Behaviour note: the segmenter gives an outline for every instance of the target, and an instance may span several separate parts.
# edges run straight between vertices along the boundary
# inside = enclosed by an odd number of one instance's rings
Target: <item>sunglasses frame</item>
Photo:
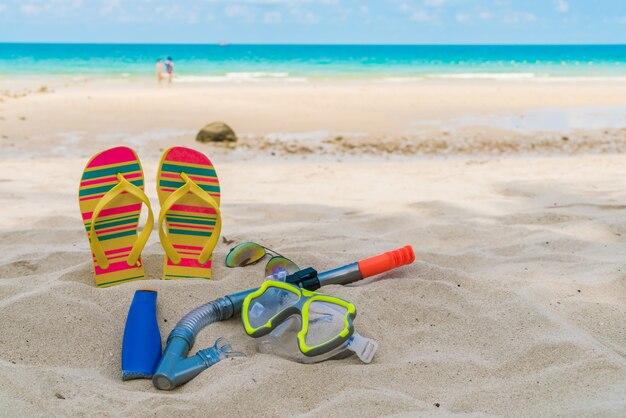
[[[236,246],[230,249],[228,254],[226,255],[225,262],[226,267],[229,268],[245,267],[259,263],[260,261],[268,255],[271,255],[271,257],[266,264],[265,271],[267,274],[267,267],[273,259],[277,258],[281,258],[286,260],[293,264],[297,269],[298,272],[300,269],[298,265],[290,259],[284,256],[276,251],[255,242],[248,241],[236,245]],[[228,258],[231,253],[236,249],[241,246],[246,244],[252,244],[262,248],[265,252],[262,257],[255,261],[244,265],[234,266],[228,266]]]

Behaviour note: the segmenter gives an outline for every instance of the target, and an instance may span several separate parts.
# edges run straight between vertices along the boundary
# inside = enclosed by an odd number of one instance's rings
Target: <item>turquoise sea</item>
[[[519,45],[513,46],[427,45],[213,45],[65,44],[28,44],[0,43],[0,77],[31,76],[77,76],[117,78],[153,77],[156,59],[171,56],[175,63],[176,75],[180,81],[205,81],[263,79],[283,79],[287,80],[369,78],[396,80],[416,78],[570,78],[626,78],[626,45]]]

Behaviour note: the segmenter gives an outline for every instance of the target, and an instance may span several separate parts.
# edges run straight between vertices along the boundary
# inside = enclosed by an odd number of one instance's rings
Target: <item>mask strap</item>
[[[347,348],[355,353],[359,358],[359,359],[365,363],[371,363],[374,355],[377,350],[379,345],[377,341],[369,338],[364,337],[358,333],[356,331],[352,336],[348,345]]]

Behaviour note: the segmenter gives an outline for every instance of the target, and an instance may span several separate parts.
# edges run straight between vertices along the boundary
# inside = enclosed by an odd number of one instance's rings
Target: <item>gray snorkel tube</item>
[[[155,387],[162,390],[171,390],[187,382],[209,367],[225,358],[243,355],[242,353],[232,352],[229,344],[219,345],[221,338],[217,340],[213,347],[197,351],[195,355],[187,357],[195,341],[196,335],[204,328],[212,323],[232,318],[240,313],[246,296],[259,288],[254,288],[245,291],[225,296],[198,307],[186,314],[177,324],[168,337],[167,344],[152,380]],[[405,247],[335,269],[319,273],[311,267],[287,276],[285,281],[301,288],[314,291],[322,286],[332,284],[346,285],[413,262],[415,258],[412,248],[406,245]]]
[[[230,345],[219,346],[219,338],[213,347],[201,350],[191,357],[187,357],[188,352],[193,346],[197,334],[205,327],[212,323],[234,317],[234,306],[229,297],[225,296],[194,309],[184,316],[177,324],[168,337],[167,344],[152,380],[155,387],[164,390],[171,390],[178,386],[187,382],[204,370],[224,358],[235,355],[240,353],[230,353]]]

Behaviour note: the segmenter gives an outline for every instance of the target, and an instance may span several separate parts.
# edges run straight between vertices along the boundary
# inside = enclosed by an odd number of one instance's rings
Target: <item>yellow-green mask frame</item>
[[[339,346],[349,339],[354,332],[353,320],[356,316],[356,307],[351,303],[339,298],[309,291],[283,282],[268,280],[261,287],[246,297],[242,307],[242,319],[246,333],[254,338],[258,338],[270,333],[288,318],[294,315],[301,315],[301,328],[297,335],[299,349],[304,355],[312,357],[325,353]],[[335,336],[327,341],[311,346],[306,343],[306,339],[309,329],[309,317],[310,305],[314,302],[322,302],[339,306],[346,310],[344,317],[344,328]],[[250,324],[249,311],[252,302],[273,288],[287,291],[297,296],[297,301],[281,309],[262,325],[255,327]]]

